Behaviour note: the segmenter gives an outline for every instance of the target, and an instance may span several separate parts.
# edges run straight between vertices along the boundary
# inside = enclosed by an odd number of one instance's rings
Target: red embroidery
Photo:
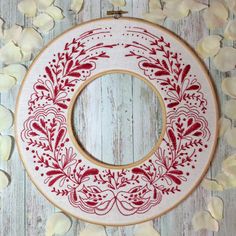
[[[86,41],[97,35],[111,35],[109,28],[100,28],[85,32],[77,38],[66,44],[63,51],[56,54],[53,59],[45,68],[44,74],[40,76],[34,86],[34,91],[28,103],[29,116],[25,122],[21,135],[23,142],[27,143],[27,151],[31,151],[36,170],[41,176],[51,192],[62,198],[66,197],[72,206],[90,214],[105,215],[115,207],[124,216],[144,213],[160,203],[167,194],[175,194],[181,190],[181,185],[191,175],[190,170],[195,168],[198,156],[207,146],[207,142],[211,136],[208,127],[208,123],[204,115],[207,111],[207,102],[201,90],[201,85],[197,80],[196,76],[191,74],[191,64],[184,65],[180,54],[171,51],[171,44],[165,41],[164,37],[157,37],[144,29],[135,27],[127,27],[127,32],[147,37],[150,47],[135,41],[127,45],[117,44],[107,45],[103,43],[97,43],[92,46],[87,46]],[[126,57],[136,60],[137,66],[150,80],[154,80],[165,95],[164,100],[167,107],[167,117],[166,132],[161,145],[152,157],[141,165],[131,169],[113,170],[88,165],[69,144],[69,137],[67,133],[66,112],[72,96],[80,81],[86,80],[96,68],[98,60],[110,60],[109,52],[117,47],[124,47],[120,50],[127,50]]]

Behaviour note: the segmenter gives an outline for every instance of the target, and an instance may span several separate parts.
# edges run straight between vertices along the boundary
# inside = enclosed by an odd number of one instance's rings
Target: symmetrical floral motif
[[[85,32],[65,45],[63,51],[54,55],[54,59],[46,66],[44,74],[40,76],[34,86],[34,92],[31,96],[28,105],[29,116],[24,123],[24,128],[21,133],[21,138],[27,145],[26,150],[32,153],[36,171],[40,174],[48,188],[59,197],[67,197],[70,205],[90,214],[106,215],[113,209],[118,210],[122,215],[126,216],[148,212],[153,207],[159,204],[166,195],[180,193],[182,183],[186,181],[197,161],[198,154],[208,147],[206,143],[210,137],[210,133],[205,115],[207,111],[207,102],[201,90],[201,86],[195,75],[191,75],[191,65],[185,65],[182,61],[181,54],[172,52],[170,43],[166,42],[164,37],[157,37],[144,29],[136,27],[125,27],[125,34],[131,33],[134,37],[145,37],[150,45],[135,41],[128,44],[116,43],[112,44],[96,43],[88,47],[86,43],[96,35],[112,37],[110,28],[99,28]],[[67,133],[66,116],[66,110],[73,94],[79,82],[86,80],[96,68],[98,60],[109,60],[111,51],[120,46],[120,51],[125,52],[124,57],[137,60],[137,65],[148,79],[156,81],[156,85],[165,95],[164,99],[167,109],[167,122],[165,134],[161,144],[153,156],[139,166],[120,170],[112,170],[87,164],[74,149]]]

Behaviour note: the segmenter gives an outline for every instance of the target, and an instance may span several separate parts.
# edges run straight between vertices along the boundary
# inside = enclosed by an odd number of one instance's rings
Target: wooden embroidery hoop
[[[165,29],[161,27],[148,22],[144,21],[140,19],[130,18],[126,18],[122,17],[122,19],[127,19],[133,22],[142,22],[157,29],[161,32],[163,32],[169,35],[173,38],[185,48],[195,59],[195,60],[201,68],[203,72],[205,77],[209,83],[214,99],[214,104],[216,112],[215,117],[216,121],[218,118],[218,114],[217,101],[211,81],[207,71],[202,62],[197,58],[195,54],[189,46],[180,40],[177,36]],[[105,224],[108,225],[117,226],[128,225],[142,222],[147,221],[154,218],[162,215],[174,208],[192,193],[200,182],[209,167],[211,161],[213,156],[214,151],[216,144],[218,129],[216,125],[215,130],[214,143],[211,149],[211,153],[209,158],[201,175],[197,182],[192,187],[182,198],[171,207],[162,212],[162,213],[150,218],[146,217],[145,220],[138,220],[130,222],[126,224],[121,224],[117,223],[113,224]],[[67,213],[75,216],[76,217],[89,222],[97,224],[101,224],[101,222],[97,222],[93,220],[89,220],[80,216],[80,217],[73,214],[66,209],[52,201],[35,182],[26,166],[26,162],[24,159],[22,154],[20,141],[18,139],[19,137],[17,125],[17,118],[15,122],[16,128],[16,141],[20,156],[24,165],[31,180],[36,186],[41,193],[51,202],[59,208],[63,209]],[[68,32],[72,31],[78,27],[93,22],[99,21],[110,20],[110,16],[109,18],[94,20],[87,22],[81,24],[65,32],[61,35],[48,44],[42,52],[37,56],[32,65],[23,82],[18,96],[16,110],[16,117],[18,117],[19,99],[21,95],[23,86],[24,86],[27,77],[34,64],[40,59],[41,54],[61,37]],[[71,118],[72,109],[73,105],[73,101],[70,105],[70,111],[68,117]],[[87,83],[95,79],[100,76],[95,75],[96,76],[89,79]],[[117,166],[112,166],[108,165],[109,167],[114,169],[121,168],[121,166],[115,167]],[[72,128],[70,124],[69,129],[72,137]],[[78,95],[82,88],[77,92],[77,94],[74,98]],[[92,160],[93,158],[88,156],[88,158]],[[142,161],[149,157],[146,157],[140,161]],[[139,165],[139,162],[134,164]],[[107,165],[100,164],[107,167]],[[101,77],[103,73],[100,74]],[[76,144],[78,143],[74,140]],[[159,146],[159,141],[158,144]]]

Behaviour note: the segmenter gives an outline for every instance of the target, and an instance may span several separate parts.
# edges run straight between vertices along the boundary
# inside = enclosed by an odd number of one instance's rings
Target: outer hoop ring
[[[214,89],[210,81],[210,79],[207,72],[205,68],[199,59],[197,58],[195,53],[184,43],[176,36],[174,34],[163,28],[155,25],[151,23],[149,23],[139,19],[128,18],[124,18],[122,19],[127,19],[131,21],[142,22],[143,22],[151,26],[153,26],[161,31],[166,33],[168,34],[177,40],[183,47],[187,48],[187,49],[194,58],[198,61],[199,65],[202,69],[204,71],[205,77],[210,83],[209,82],[214,98],[214,103],[215,109],[217,112],[215,118],[217,121],[218,115],[218,110],[216,100],[217,100],[214,91]],[[196,187],[198,185],[205,174],[209,166],[212,159],[212,156],[216,145],[217,135],[215,135],[214,140],[214,144],[211,149],[211,158],[209,158],[206,167],[203,172],[199,179],[187,194],[179,200],[176,204],[155,217],[165,214],[168,211],[172,209],[182,201],[188,196],[189,196]],[[17,132],[17,122],[15,122],[16,126],[16,139],[19,152],[21,153],[20,143],[17,139],[19,136]],[[34,61],[32,65],[35,63],[42,53],[43,52],[41,52]],[[61,36],[59,36],[51,42],[48,46],[50,45],[57,40]],[[130,223],[128,224],[138,223],[144,221],[139,220]],[[23,162],[26,169],[27,170],[25,161],[24,161],[22,157],[21,156],[22,162]],[[31,174],[27,171],[32,181],[33,183],[34,181],[30,175]],[[217,134],[218,127],[216,125],[215,129]],[[119,224],[106,224],[109,225],[113,225],[118,226]],[[50,201],[48,197],[44,192],[45,197]],[[24,80],[21,87],[22,88],[25,82],[25,78]],[[16,118],[18,113],[18,109],[16,109]],[[96,223],[98,222],[90,221],[92,223]],[[146,218],[145,221],[149,220],[151,220]],[[87,23],[90,23],[94,21],[91,21]],[[26,78],[29,73],[29,71],[26,76]],[[19,96],[20,96],[21,90],[20,90]],[[58,206],[56,207],[63,208],[59,206]],[[18,103],[18,99],[17,99],[17,105]],[[36,185],[35,183],[36,187],[38,187],[37,185]],[[83,25],[86,24],[85,22]],[[87,219],[84,220],[88,221]],[[122,225],[124,225],[125,224],[120,224]],[[39,191],[41,191],[39,188]],[[71,30],[67,31],[68,32]]]

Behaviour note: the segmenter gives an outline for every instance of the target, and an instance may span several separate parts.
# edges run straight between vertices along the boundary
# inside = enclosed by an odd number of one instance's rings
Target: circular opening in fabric
[[[126,73],[108,73],[92,80],[78,93],[73,105],[72,118],[71,116],[72,127],[75,138],[81,149],[96,160],[100,162],[112,165],[127,165],[141,160],[153,153],[159,143],[161,134],[163,130],[163,105],[159,94],[154,87],[142,79]]]

